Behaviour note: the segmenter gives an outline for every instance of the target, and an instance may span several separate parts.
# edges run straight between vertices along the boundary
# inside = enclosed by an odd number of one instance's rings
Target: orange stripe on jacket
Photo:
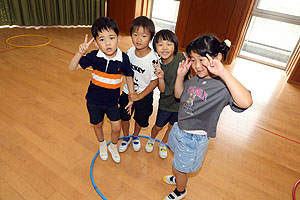
[[[96,70],[93,70],[93,73],[99,76],[104,78],[115,79],[119,79],[124,75],[122,74],[110,74]]]
[[[117,84],[109,84],[98,81],[94,79],[92,79],[92,83],[98,86],[109,89],[116,89],[121,87],[121,83]]]

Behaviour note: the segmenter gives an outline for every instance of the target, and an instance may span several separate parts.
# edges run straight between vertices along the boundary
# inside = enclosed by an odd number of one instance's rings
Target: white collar
[[[116,56],[112,58],[108,58],[101,50],[98,50],[98,52],[96,56],[102,58],[103,58],[109,61],[110,60],[114,61],[118,61],[122,62],[123,61],[122,56],[122,51],[118,48],[117,47],[117,52]]]

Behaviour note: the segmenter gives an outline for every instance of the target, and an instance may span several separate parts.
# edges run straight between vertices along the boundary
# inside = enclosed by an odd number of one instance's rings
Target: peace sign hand
[[[159,79],[164,79],[164,72],[161,68],[160,66],[160,62],[158,61],[157,67],[154,62],[152,64],[155,69],[155,74],[158,78]]]
[[[87,43],[88,39],[88,35],[87,33],[84,41],[84,43],[80,44],[79,49],[79,53],[82,55],[86,54],[88,49],[90,45],[94,40],[94,38],[93,38],[88,42]]]
[[[182,60],[179,64],[177,71],[177,76],[178,76],[182,78],[186,75],[189,70],[192,63],[189,58],[190,57],[186,56],[187,55],[183,52],[185,59],[186,60]]]
[[[210,73],[214,74],[218,76],[221,76],[224,71],[225,70],[226,70],[222,63],[221,64],[220,60],[213,58],[207,54],[206,53],[206,57],[207,57],[209,62],[208,63],[207,67]]]

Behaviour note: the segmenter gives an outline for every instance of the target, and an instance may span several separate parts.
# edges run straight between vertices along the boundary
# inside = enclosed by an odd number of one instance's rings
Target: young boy
[[[129,57],[134,74],[134,88],[135,92],[132,94],[127,94],[129,93],[127,84],[124,85],[124,89],[119,101],[120,107],[120,113],[124,137],[122,142],[119,147],[119,152],[123,152],[127,150],[128,146],[131,142],[131,138],[129,136],[129,128],[130,126],[129,121],[131,118],[131,114],[128,114],[125,107],[128,103],[128,95],[134,102],[132,108],[136,114],[134,114],[135,126],[134,131],[132,139],[132,146],[134,151],[139,151],[141,147],[138,135],[142,127],[146,127],[150,124],[148,122],[153,110],[153,91],[156,86],[158,81],[155,73],[155,69],[152,65],[152,61],[157,61],[157,57],[155,53],[149,46],[149,44],[153,37],[155,33],[155,28],[154,24],[151,19],[144,16],[140,16],[133,21],[131,25],[130,31],[132,42],[135,45],[129,49],[127,53]]]
[[[108,149],[111,154],[113,159],[116,163],[120,163],[120,158],[117,147],[118,138],[120,133],[121,126],[119,109],[118,108],[118,101],[120,94],[120,88],[122,80],[122,74],[124,74],[126,79],[127,84],[131,93],[133,92],[133,79],[132,81],[133,72],[131,68],[128,56],[119,49],[118,45],[120,41],[118,25],[114,20],[106,17],[100,17],[93,23],[91,30],[93,37],[88,43],[88,35],[86,35],[84,43],[81,44],[78,51],[69,64],[69,69],[72,71],[80,69],[85,69],[90,66],[93,68],[92,78],[86,96],[88,110],[90,118],[90,123],[94,125],[94,130],[97,138],[100,144],[100,157],[103,161],[108,159],[107,147],[103,132],[103,122],[104,114],[106,114],[111,123],[111,139],[112,143],[108,146]],[[100,50],[94,50],[87,54],[86,54],[89,46],[92,42]],[[126,107],[130,113],[130,111],[132,102]]]
[[[177,74],[178,63],[185,59],[183,53],[178,53],[178,40],[176,36],[171,30],[164,29],[157,32],[153,40],[153,47],[154,49],[160,57],[160,63],[158,68],[162,70],[160,75],[157,76],[161,77],[158,84],[162,86],[159,87],[161,94],[160,92],[159,106],[158,110],[155,124],[152,128],[151,132],[151,136],[146,145],[145,150],[152,153],[155,140],[155,138],[161,129],[168,123],[168,128],[162,140],[159,145],[159,156],[163,159],[167,157],[167,149],[165,143],[167,142],[169,133],[173,125],[177,121],[179,105],[179,101],[175,99],[174,94],[174,87]],[[158,71],[155,72],[158,73]]]

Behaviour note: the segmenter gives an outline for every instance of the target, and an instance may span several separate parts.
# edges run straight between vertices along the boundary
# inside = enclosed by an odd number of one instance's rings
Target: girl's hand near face
[[[186,54],[183,52],[185,59],[186,60],[182,60],[179,64],[177,72],[177,76],[181,78],[185,78],[184,77],[188,72],[190,68],[192,63]]]
[[[215,74],[213,75],[221,76],[225,70],[226,70],[224,66],[220,61],[219,59],[213,58],[207,54],[206,55],[206,56],[208,60],[208,65],[206,66],[210,73]]]

